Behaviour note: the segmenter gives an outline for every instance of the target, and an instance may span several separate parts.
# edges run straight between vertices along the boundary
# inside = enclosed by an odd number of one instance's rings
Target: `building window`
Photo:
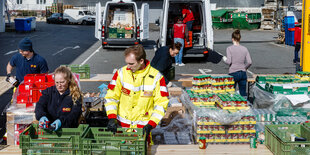
[[[46,4],[46,0],[37,0],[37,4]]]
[[[22,0],[17,0],[17,4],[22,4]]]

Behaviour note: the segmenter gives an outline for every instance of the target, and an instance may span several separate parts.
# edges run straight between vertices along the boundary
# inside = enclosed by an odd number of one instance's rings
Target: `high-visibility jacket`
[[[147,60],[147,64],[145,68],[134,73],[129,69],[125,66],[118,70],[114,75],[111,82],[108,86],[108,90],[105,97],[106,101],[105,106],[107,114],[109,119],[116,117],[122,127],[141,128],[146,125],[149,124],[155,128],[156,126],[164,116],[169,102],[168,97],[168,93],[166,85],[165,80],[162,75],[159,71],[150,66],[150,62]]]

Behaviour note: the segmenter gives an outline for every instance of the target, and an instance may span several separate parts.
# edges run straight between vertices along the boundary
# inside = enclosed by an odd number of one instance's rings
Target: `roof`
[[[237,9],[221,9],[217,10],[212,10],[211,13],[212,17],[222,17],[225,13],[230,12],[232,12],[236,10]]]

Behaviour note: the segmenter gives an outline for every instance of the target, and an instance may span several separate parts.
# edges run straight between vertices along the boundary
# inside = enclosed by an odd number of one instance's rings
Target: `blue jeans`
[[[247,96],[246,89],[247,79],[247,75],[245,71],[238,71],[236,72],[228,74],[232,76],[233,76],[235,83],[234,87],[236,88],[237,83],[239,87],[239,89],[240,95],[243,96]]]
[[[181,50],[180,48],[179,54],[175,56],[175,63],[181,64],[182,62],[183,51],[184,43],[184,39],[180,38],[174,38],[174,43],[180,42],[182,45]]]
[[[296,42],[294,53],[294,58],[293,62],[295,63],[300,61],[299,58],[299,54],[298,54],[300,50],[301,45],[300,42]]]
[[[192,26],[194,21],[189,21],[187,22],[186,23],[186,24],[188,31],[192,31]]]

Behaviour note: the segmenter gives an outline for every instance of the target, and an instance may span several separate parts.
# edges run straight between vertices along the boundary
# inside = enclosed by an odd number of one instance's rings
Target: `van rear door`
[[[96,13],[95,28],[95,37],[99,40],[101,40],[101,36],[102,20],[102,15],[101,8],[101,4],[99,1],[96,5]]]
[[[162,18],[161,28],[160,35],[160,39],[159,43],[160,42],[162,47],[165,46],[166,46],[167,34],[168,17],[169,5],[169,0],[164,0],[163,7],[163,13],[161,18]]]
[[[140,42],[141,41],[145,40],[149,38],[149,4],[145,3],[143,3],[141,7],[140,18],[140,36],[141,34],[140,38]]]
[[[204,30],[203,34],[205,45],[206,46],[211,49],[213,49],[214,40],[213,39],[213,35],[212,22],[211,11],[210,0],[203,0],[204,10],[204,14],[205,20],[203,21],[204,26]]]

